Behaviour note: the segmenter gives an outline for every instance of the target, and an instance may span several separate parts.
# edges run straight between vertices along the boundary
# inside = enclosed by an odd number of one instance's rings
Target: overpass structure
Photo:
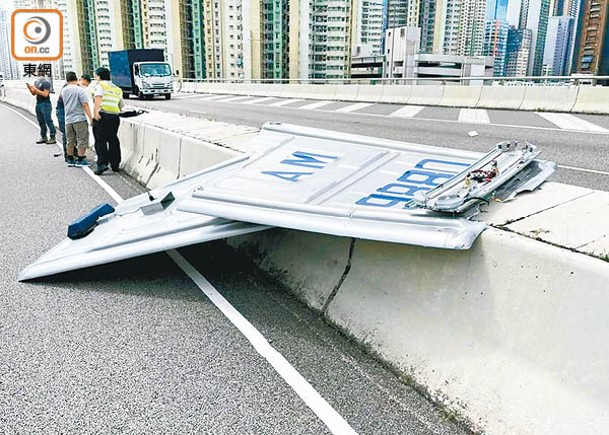
[[[403,377],[426,391],[430,397],[466,420],[477,430],[499,434],[538,433],[600,433],[608,427],[609,357],[607,351],[609,295],[609,230],[605,217],[609,209],[609,193],[548,182],[540,191],[499,207],[491,205],[482,217],[491,227],[469,251],[457,252],[278,229],[228,240],[229,244],[251,255],[261,267],[284,282],[302,301],[395,369]],[[120,133],[125,155],[125,170],[150,189],[158,189],[166,183],[245,152],[259,132],[254,128],[191,118],[152,110],[149,114],[124,121]],[[570,98],[564,108],[606,112],[605,88],[583,87],[572,89],[538,90],[518,89],[509,98],[520,107],[535,101],[558,108],[559,95]],[[348,85],[320,90],[319,85],[286,85],[275,89],[283,96],[311,99],[329,95],[349,101],[377,101],[398,91],[393,86],[374,89],[373,85]],[[434,104],[469,101],[477,107],[488,102],[493,89],[421,89],[415,86],[402,90],[407,101]],[[224,86],[195,84],[191,90],[246,95],[272,91],[263,85]],[[27,93],[8,88],[2,101],[30,110],[33,102]],[[507,104],[496,94],[492,101]]]

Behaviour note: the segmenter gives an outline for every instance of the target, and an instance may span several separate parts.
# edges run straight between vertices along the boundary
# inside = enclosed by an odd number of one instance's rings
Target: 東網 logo
[[[11,53],[14,59],[25,61],[45,61],[58,60],[63,55],[63,15],[59,10],[53,9],[18,9],[13,12],[11,22]]]

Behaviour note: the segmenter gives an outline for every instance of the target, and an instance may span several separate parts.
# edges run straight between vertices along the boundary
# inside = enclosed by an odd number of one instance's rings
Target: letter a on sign
[[[265,171],[261,173],[284,179],[291,182],[298,182],[300,177],[308,175],[313,175],[313,172],[293,172],[273,171]]]
[[[331,161],[335,160],[339,157],[335,156],[324,155],[297,151],[291,155],[297,159],[286,159],[281,162],[283,164],[302,166],[317,169],[321,169]],[[323,161],[322,159],[325,159],[329,161]]]

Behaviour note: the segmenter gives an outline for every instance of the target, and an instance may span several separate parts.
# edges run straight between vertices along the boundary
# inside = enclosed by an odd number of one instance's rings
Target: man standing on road
[[[100,175],[107,170],[110,164],[113,172],[118,172],[121,159],[120,143],[117,135],[120,122],[119,115],[124,104],[122,96],[122,90],[110,81],[110,70],[104,67],[98,67],[95,72],[95,77],[98,82],[94,92],[94,112],[93,131],[95,139],[95,147],[97,155],[97,167],[94,173]]]
[[[93,120],[89,106],[90,99],[87,90],[79,85],[77,75],[73,72],[67,72],[66,77],[67,85],[62,89],[60,97],[64,101],[65,119],[65,129],[68,142],[67,146],[68,166],[88,166],[85,153],[88,146],[88,137],[89,139],[88,124]],[[76,160],[74,155],[75,147],[77,150]]]
[[[56,130],[52,118],[52,107],[50,98],[51,84],[50,80],[41,72],[39,72],[39,76],[34,85],[28,83],[27,86],[31,94],[36,97],[36,112],[37,118],[40,128],[41,138],[35,143],[40,144],[44,143],[51,144],[56,144]],[[47,126],[50,133],[50,139],[47,139]]]
[[[65,128],[65,116],[64,103],[61,95],[61,91],[67,86],[66,82],[62,87],[57,102],[55,109],[56,115],[58,122],[59,126],[59,130],[62,134],[62,138],[61,140],[63,147],[64,158],[66,163],[68,162],[67,147],[67,138]]]

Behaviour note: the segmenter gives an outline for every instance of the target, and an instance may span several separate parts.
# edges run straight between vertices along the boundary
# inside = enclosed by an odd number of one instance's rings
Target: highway
[[[486,152],[496,143],[506,140],[526,141],[540,146],[542,150],[541,158],[554,161],[560,166],[550,180],[605,191],[609,191],[609,155],[606,151],[609,141],[609,116],[599,115],[543,113],[503,110],[464,109],[443,107],[428,107],[312,100],[302,100],[223,95],[177,93],[172,100],[157,99],[141,101],[132,98],[126,102],[130,105],[238,124],[259,127],[265,122],[283,122],[397,140]],[[470,137],[469,132],[477,132],[476,136]]]
[[[143,189],[122,173],[94,177],[89,169],[66,168],[56,146],[33,144],[39,135],[30,115],[0,104],[0,129],[4,132],[0,145],[0,199],[2,206],[0,281],[0,433],[130,433],[299,434],[349,433],[374,434],[462,434],[469,433],[367,354],[323,322],[240,255],[218,242],[181,249],[179,254],[264,338],[255,348],[244,331],[250,331],[205,295],[213,290],[193,280],[165,253],[24,283],[16,282],[17,273],[63,239],[69,222],[97,205],[140,193]],[[238,123],[259,125],[263,121],[280,120],[410,140],[447,141],[450,134],[444,130],[433,139],[430,127],[415,128],[416,121],[395,120],[352,114],[330,116],[326,113],[247,107],[201,101],[179,95],[174,101],[146,101],[163,109],[213,111],[212,117]],[[445,123],[447,130],[459,130],[460,137],[451,145],[480,149],[487,148],[478,142],[495,127],[481,127],[481,136],[474,141],[463,135],[464,125]],[[572,134],[587,141],[580,145],[599,153],[603,136]],[[567,154],[567,146],[550,152]],[[259,350],[271,345],[276,354]],[[588,161],[571,161],[574,166]]]

